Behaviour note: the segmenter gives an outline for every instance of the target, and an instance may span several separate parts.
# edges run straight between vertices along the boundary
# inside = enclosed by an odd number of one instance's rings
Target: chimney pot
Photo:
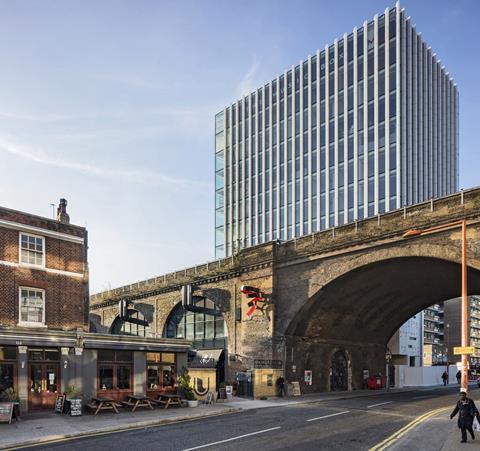
[[[63,198],[61,198],[57,210],[57,221],[58,221],[64,224],[68,224],[70,223],[70,219],[66,209],[67,205],[67,200]]]

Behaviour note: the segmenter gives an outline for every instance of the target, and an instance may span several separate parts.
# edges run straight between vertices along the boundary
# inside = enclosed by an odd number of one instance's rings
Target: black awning
[[[188,364],[188,368],[216,368],[218,363],[223,357],[224,349],[205,349],[203,350],[197,350],[192,360]]]

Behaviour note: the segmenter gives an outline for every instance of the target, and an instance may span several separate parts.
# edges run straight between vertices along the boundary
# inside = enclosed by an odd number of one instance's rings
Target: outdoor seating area
[[[102,411],[110,411],[118,414],[119,412],[118,408],[123,408],[128,409],[132,412],[135,412],[137,408],[144,408],[154,410],[154,405],[166,409],[173,407],[187,407],[187,402],[179,394],[169,393],[162,394],[159,394],[156,399],[153,399],[143,395],[128,395],[126,400],[116,401],[112,398],[106,397],[93,397],[90,402],[84,406],[95,415],[97,415]]]

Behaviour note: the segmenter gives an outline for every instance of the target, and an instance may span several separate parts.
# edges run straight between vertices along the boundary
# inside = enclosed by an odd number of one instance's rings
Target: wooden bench
[[[118,414],[117,406],[119,405],[113,400],[114,399],[103,397],[93,397],[92,402],[86,405],[89,408],[91,408],[95,410],[94,415],[96,415],[102,410],[112,410],[116,413]]]
[[[150,399],[150,402],[155,404],[158,405],[163,405],[167,404],[167,401],[155,399]]]
[[[135,405],[135,403],[128,401],[120,401],[120,405],[126,407],[132,407],[132,409]]]
[[[180,407],[184,407],[184,404],[179,395],[171,394],[159,394],[157,400],[151,400],[151,402],[153,402],[158,405],[163,405],[166,410],[168,407],[176,405]]]

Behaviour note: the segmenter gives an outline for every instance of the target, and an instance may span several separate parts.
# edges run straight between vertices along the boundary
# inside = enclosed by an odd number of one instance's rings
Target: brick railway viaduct
[[[92,296],[90,302],[91,324],[99,331],[108,329],[118,313],[117,302],[121,299],[131,299],[150,323],[153,334],[163,335],[170,312],[180,301],[180,287],[185,284],[193,284],[196,294],[200,294],[213,301],[223,313],[228,334],[228,380],[233,381],[236,371],[253,367],[253,359],[274,359],[282,361],[287,380],[301,380],[304,370],[313,370],[313,384],[302,391],[330,391],[330,371],[333,355],[341,350],[348,359],[348,389],[361,389],[364,369],[373,374],[384,372],[386,343],[403,322],[429,305],[460,296],[461,231],[458,227],[410,238],[402,238],[408,229],[420,229],[467,219],[468,269],[469,294],[480,294],[480,187],[354,223],[285,242],[271,242],[243,250],[234,257],[173,273]],[[240,292],[240,285],[255,285],[267,294],[272,303],[265,314],[257,312],[251,320],[246,317],[247,300]]]

